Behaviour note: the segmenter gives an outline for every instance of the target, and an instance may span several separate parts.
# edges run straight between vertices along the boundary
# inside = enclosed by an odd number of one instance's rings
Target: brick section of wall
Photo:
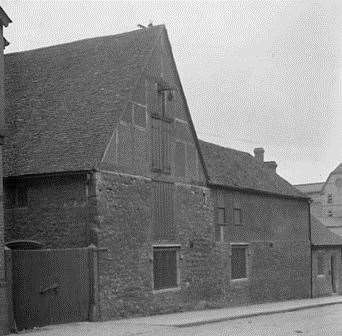
[[[99,269],[100,277],[100,302],[102,319],[216,307],[304,297],[310,297],[310,247],[305,217],[305,206],[301,202],[258,196],[248,196],[250,202],[256,206],[263,206],[265,214],[257,228],[251,229],[253,222],[241,229],[240,234],[234,233],[234,242],[242,241],[248,243],[248,280],[234,282],[230,280],[230,238],[221,243],[214,242],[214,191],[204,187],[179,183],[175,184],[175,239],[160,241],[153,241],[152,228],[153,180],[113,174],[103,173],[98,175],[98,203],[100,207],[99,246],[109,248],[109,253],[101,253]],[[166,292],[153,291],[153,244],[180,244],[179,256],[180,288]],[[279,218],[273,216],[271,209],[278,209],[283,203],[283,212],[279,214]],[[300,237],[296,239],[289,234],[291,230]],[[292,209],[292,217],[286,209]],[[271,227],[275,228],[271,235]]]
[[[93,225],[92,221],[91,208],[89,201],[89,186],[87,186],[86,175],[70,175],[62,177],[47,177],[35,178],[19,181],[28,188],[28,206],[24,208],[5,209],[5,219],[6,223],[5,234],[5,240],[8,241],[19,239],[32,239],[43,243],[47,247],[54,248],[77,247],[84,247],[89,245],[89,228]]]
[[[336,292],[341,295],[342,293],[342,261],[341,248],[335,247],[328,247],[322,248],[314,247],[312,251],[312,273],[313,293],[313,297],[327,296],[333,294],[332,288],[331,269],[331,256],[335,256],[335,270]],[[323,253],[323,265],[324,273],[318,276],[318,262],[317,257],[318,253]]]

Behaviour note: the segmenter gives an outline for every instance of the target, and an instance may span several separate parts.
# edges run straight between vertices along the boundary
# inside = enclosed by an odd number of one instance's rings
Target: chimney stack
[[[265,152],[263,148],[255,148],[254,151],[254,155],[256,160],[261,164],[265,163],[264,162],[264,152]]]
[[[268,161],[264,162],[264,167],[273,172],[274,173],[276,173],[277,163],[274,161]]]

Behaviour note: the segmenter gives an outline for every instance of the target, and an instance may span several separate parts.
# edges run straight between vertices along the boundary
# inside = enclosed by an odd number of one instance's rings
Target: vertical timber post
[[[98,289],[98,258],[97,247],[92,244],[88,248],[88,256],[89,278],[89,311],[88,315],[89,321],[95,322],[99,320],[99,311],[98,300],[99,296]]]

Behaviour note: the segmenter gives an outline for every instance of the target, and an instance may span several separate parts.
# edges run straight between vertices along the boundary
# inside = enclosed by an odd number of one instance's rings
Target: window
[[[239,208],[235,208],[233,209],[234,217],[234,225],[242,225],[242,218],[241,209]]]
[[[223,207],[218,207],[217,209],[216,207],[217,219],[215,231],[215,240],[221,242],[225,241],[224,240],[224,228],[226,221],[226,217],[225,208]]]
[[[134,118],[134,124],[137,126],[144,128],[146,128],[146,108],[143,106],[137,104],[133,104]]]
[[[179,246],[175,246],[167,247],[159,246],[153,248],[153,290],[159,290],[173,288],[177,288],[179,284],[178,263],[178,258]]]
[[[331,217],[333,216],[333,214],[332,210],[328,210],[328,216]]]
[[[321,251],[320,250],[317,254],[317,274],[320,275],[324,275],[324,253]]]
[[[7,186],[5,189],[6,197],[5,204],[5,208],[22,208],[27,207],[28,204],[27,187],[22,185],[10,185],[12,186]]]
[[[328,194],[327,201],[327,203],[332,203],[333,202],[333,198],[332,194]]]
[[[247,278],[247,246],[236,245],[232,245],[231,248],[231,279],[234,280],[239,279],[243,279]]]

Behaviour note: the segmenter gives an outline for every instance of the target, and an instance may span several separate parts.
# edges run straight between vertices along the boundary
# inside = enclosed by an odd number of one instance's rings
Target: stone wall
[[[5,220],[6,224],[5,233],[5,240],[8,241],[20,239],[29,239],[38,241],[43,243],[45,247],[53,248],[76,247],[84,247],[89,245],[89,228],[92,224],[92,220],[89,199],[89,187],[86,174],[81,175],[53,176],[43,176],[29,179],[5,180],[5,190],[7,207],[5,210]],[[27,206],[21,207],[14,207],[9,200],[11,191],[15,190],[15,186],[20,186],[27,190]]]
[[[239,229],[227,225],[226,239],[222,242],[215,242],[214,227],[215,191],[203,186],[176,182],[174,186],[175,235],[171,239],[162,241],[153,239],[152,229],[153,179],[121,175],[114,173],[99,173],[97,177],[99,213],[99,246],[108,248],[109,252],[100,254],[99,272],[100,276],[100,307],[102,320],[113,318],[235,305],[289,299],[310,297],[311,288],[310,244],[309,240],[307,203],[299,201],[245,194],[240,195],[240,203],[244,211],[245,220],[243,226]],[[153,244],[180,244],[178,265],[179,287],[165,291],[153,291]],[[234,241],[248,243],[248,279],[240,281],[231,281],[231,245]]]

